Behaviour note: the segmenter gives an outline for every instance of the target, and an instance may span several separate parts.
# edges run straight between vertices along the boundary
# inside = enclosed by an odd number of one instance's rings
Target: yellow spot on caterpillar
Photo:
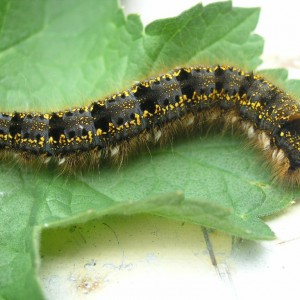
[[[113,133],[115,133],[116,129],[115,131],[115,127],[113,123],[109,122],[109,128],[108,132]]]
[[[181,71],[182,70],[178,70],[172,74],[176,77],[178,77],[180,75]]]
[[[38,143],[39,145],[39,146],[43,147],[45,142],[45,138],[43,137],[41,137]]]
[[[103,132],[99,127],[96,132],[97,137],[98,136],[100,136],[104,133]]]
[[[118,131],[122,131],[124,129],[124,125],[121,125],[117,127],[116,130]]]
[[[162,110],[160,105],[156,104],[155,106],[155,110],[154,114],[159,114]]]
[[[139,114],[135,113],[135,119],[137,123],[138,127],[139,126],[143,123],[141,123],[141,119]]]
[[[144,110],[143,114],[143,118],[148,118],[152,116],[154,115],[149,112],[150,111]]]
[[[66,145],[66,136],[63,134],[61,134],[59,139],[59,143],[63,145]]]
[[[189,68],[184,68],[184,71],[188,72],[186,73],[191,73],[191,70],[193,69]]]
[[[154,81],[152,80],[151,82],[151,80],[148,82],[142,82],[141,85],[147,88],[151,87],[150,86],[150,84],[149,83]]]
[[[133,94],[134,92],[134,95],[137,91],[138,90],[138,86],[134,85],[136,86],[132,86],[131,90]]]
[[[92,131],[88,131],[88,137],[89,143],[92,143],[93,141],[93,135]]]

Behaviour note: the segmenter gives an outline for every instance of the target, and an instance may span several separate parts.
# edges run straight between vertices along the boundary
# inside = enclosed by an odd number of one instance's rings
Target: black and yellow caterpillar
[[[149,141],[156,142],[163,136],[165,127],[173,134],[180,128],[185,128],[191,125],[202,126],[194,120],[213,119],[223,120],[226,126],[235,124],[244,129],[249,137],[254,140],[270,159],[278,179],[286,178],[293,183],[300,184],[300,104],[282,90],[260,76],[232,67],[224,66],[206,67],[201,66],[177,68],[167,73],[136,84],[124,91],[94,102],[86,106],[50,113],[17,112],[0,114],[0,147],[6,153],[19,153],[21,158],[27,160],[37,160],[43,162],[57,161],[59,165],[84,165],[86,159],[98,163],[102,156],[113,156],[120,153],[123,158],[132,143],[138,144]]]

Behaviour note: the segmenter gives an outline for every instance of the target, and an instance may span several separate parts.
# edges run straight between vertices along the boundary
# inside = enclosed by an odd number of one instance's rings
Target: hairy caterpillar
[[[157,142],[163,138],[164,129],[174,132],[192,125],[197,129],[205,119],[221,119],[226,126],[236,125],[244,129],[250,139],[254,140],[271,161],[277,178],[298,185],[300,181],[300,104],[286,93],[260,76],[245,72],[237,68],[225,66],[207,67],[200,67],[177,68],[163,75],[135,84],[129,89],[86,106],[50,113],[17,112],[0,114],[0,147],[3,153],[18,153],[21,159],[48,163],[52,161],[67,167],[98,165],[101,158],[118,156],[122,159],[133,146],[149,142]]]

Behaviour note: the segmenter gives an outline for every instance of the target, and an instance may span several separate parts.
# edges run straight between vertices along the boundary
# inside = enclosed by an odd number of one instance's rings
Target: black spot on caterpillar
[[[18,158],[44,163],[54,162],[66,169],[98,165],[101,158],[116,157],[121,161],[133,147],[150,142],[156,143],[163,138],[166,131],[174,134],[180,129],[192,126],[197,129],[204,120],[222,120],[226,127],[233,125],[242,128],[271,161],[277,179],[293,184],[300,185],[300,104],[282,90],[260,76],[245,72],[237,68],[225,66],[207,67],[179,67],[167,73],[136,84],[122,92],[94,102],[87,106],[49,113],[17,112],[0,114],[0,147],[4,153],[19,153]]]

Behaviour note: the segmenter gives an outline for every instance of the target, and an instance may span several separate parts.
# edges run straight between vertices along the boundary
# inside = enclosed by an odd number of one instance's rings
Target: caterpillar
[[[48,113],[24,112],[0,113],[0,148],[3,153],[16,156],[22,160],[48,164],[52,161],[59,166],[67,166],[66,169],[96,165],[104,158],[111,157],[119,157],[122,161],[134,146],[149,143],[157,143],[164,138],[165,132],[175,134],[180,130],[193,127],[196,131],[207,120],[221,120],[226,127],[231,126],[242,128],[247,135],[263,152],[272,164],[275,178],[296,185],[300,184],[300,104],[288,94],[261,76],[234,67],[217,65],[212,67],[201,66],[177,68],[167,73],[135,84],[127,90],[93,102],[89,105]]]

